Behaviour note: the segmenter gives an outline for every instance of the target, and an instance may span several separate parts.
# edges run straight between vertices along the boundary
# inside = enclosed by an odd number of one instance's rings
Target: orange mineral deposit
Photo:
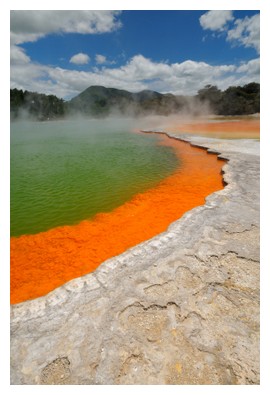
[[[85,220],[76,225],[57,227],[42,233],[11,238],[11,303],[13,304],[42,296],[72,279],[84,275],[93,271],[104,261],[123,252],[129,248],[166,230],[170,223],[178,219],[187,211],[205,202],[205,197],[213,192],[223,188],[223,182],[221,172],[224,161],[218,159],[216,155],[208,154],[204,149],[193,147],[187,143],[172,139],[164,136],[162,143],[173,148],[179,158],[179,166],[176,171],[153,188],[144,193],[135,195],[131,200],[111,212],[97,215],[91,220]]]
[[[169,131],[179,132],[182,133],[187,133],[218,138],[234,139],[237,138],[251,138],[260,139],[260,119],[237,119],[229,121],[217,121],[201,120],[186,122],[178,122],[171,126],[166,129]]]

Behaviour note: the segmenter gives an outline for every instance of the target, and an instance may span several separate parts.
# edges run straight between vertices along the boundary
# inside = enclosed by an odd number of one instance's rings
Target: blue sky
[[[222,90],[231,85],[243,85],[252,81],[259,81],[259,40],[260,20],[259,11],[154,11],[66,11],[61,11],[11,11],[11,87],[30,90],[48,94],[52,94],[68,99],[76,95],[91,85],[101,85],[134,91],[153,89],[164,93],[169,92],[177,94],[194,94],[207,83],[216,85]]]

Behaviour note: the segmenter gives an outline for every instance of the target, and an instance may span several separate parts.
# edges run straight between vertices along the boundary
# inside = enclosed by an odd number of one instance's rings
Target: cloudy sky
[[[194,94],[206,84],[215,84],[222,90],[231,85],[242,85],[254,81],[259,82],[260,18],[259,11],[87,11],[21,11],[17,10],[10,13],[11,46],[11,88],[15,88],[49,94],[68,99],[76,95],[91,85],[100,85],[133,91],[150,89],[165,93],[169,92],[177,94]]]

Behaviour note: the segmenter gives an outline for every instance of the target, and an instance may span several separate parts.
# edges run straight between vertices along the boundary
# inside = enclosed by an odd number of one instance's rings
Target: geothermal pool
[[[193,147],[186,143],[160,135],[134,133],[130,124],[99,121],[57,121],[59,122],[12,124],[11,139],[11,303],[17,303],[44,295],[68,281],[92,271],[108,258],[118,255],[127,249],[166,230],[170,223],[176,220],[193,207],[203,204],[206,196],[215,191],[223,188],[221,169],[224,162],[202,149]]]
[[[97,213],[110,211],[127,201],[135,194],[146,190],[154,186],[179,166],[179,160],[171,147],[164,146],[157,144],[161,137],[156,136],[146,136],[132,132],[131,121],[111,121],[82,120],[78,121],[30,122],[11,123],[11,236],[19,236],[23,234],[34,234],[62,225],[72,225],[84,219],[91,218]]]

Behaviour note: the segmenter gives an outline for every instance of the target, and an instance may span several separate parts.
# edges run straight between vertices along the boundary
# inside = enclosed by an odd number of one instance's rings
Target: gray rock
[[[229,161],[223,166],[225,188],[208,196],[204,205],[193,209],[168,227],[167,231],[103,263],[95,272],[69,282],[44,297],[12,306],[11,311],[11,384],[259,384],[259,142],[252,140],[222,140],[170,133],[170,135],[208,149]]]

